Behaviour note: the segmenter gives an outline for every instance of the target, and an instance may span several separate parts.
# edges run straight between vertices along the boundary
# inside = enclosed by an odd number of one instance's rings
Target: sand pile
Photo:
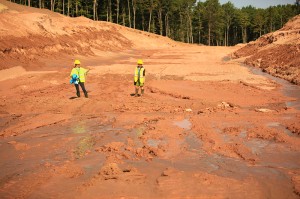
[[[245,60],[245,63],[253,66],[262,68],[264,72],[265,71],[273,75],[287,80],[295,84],[300,84],[300,14],[293,18],[281,29],[272,33],[264,35],[255,41],[248,44],[244,47],[236,51],[233,55],[234,58],[247,57]]]
[[[2,60],[0,64],[0,70],[17,66],[22,66],[26,69],[33,66],[33,63],[37,62],[43,59],[47,60],[51,59],[55,60],[70,56],[74,57],[78,55],[83,56],[94,56],[98,53],[112,51],[117,52],[130,49],[146,47],[151,49],[151,46],[166,47],[171,46],[173,42],[170,39],[158,36],[153,34],[131,29],[118,25],[106,22],[96,22],[83,17],[72,18],[44,9],[31,8],[6,1],[0,0],[0,59]]]

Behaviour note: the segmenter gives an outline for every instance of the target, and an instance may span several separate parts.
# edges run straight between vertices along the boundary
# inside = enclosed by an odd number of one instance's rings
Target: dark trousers
[[[87,97],[87,92],[85,88],[85,86],[83,82],[79,82],[79,84],[74,84],[75,85],[77,97],[80,97],[80,93],[79,86],[80,85],[81,88],[84,93],[85,97]]]

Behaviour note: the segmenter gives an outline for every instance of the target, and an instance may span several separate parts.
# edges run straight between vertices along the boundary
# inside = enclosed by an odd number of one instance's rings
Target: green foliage
[[[211,45],[234,45],[241,42],[248,42],[257,39],[262,35],[279,29],[291,18],[300,13],[300,5],[297,5],[298,0],[295,0],[295,4],[272,6],[266,9],[260,9],[250,6],[244,7],[241,9],[236,8],[230,1],[222,5],[220,4],[219,0],[30,0],[30,6],[51,9],[51,4],[54,11],[71,17],[84,16],[91,19],[109,21],[130,27],[166,36],[179,41],[191,43],[201,43]],[[29,0],[17,0],[17,3],[28,5]]]

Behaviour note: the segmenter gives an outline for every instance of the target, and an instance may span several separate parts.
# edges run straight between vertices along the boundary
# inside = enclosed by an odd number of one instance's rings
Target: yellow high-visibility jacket
[[[141,84],[142,82],[142,85],[145,81],[145,70],[142,66],[142,68],[136,67],[135,71],[134,82],[137,82],[139,80]],[[140,73],[139,71],[140,69]]]
[[[79,77],[79,82],[85,82],[85,78],[86,74],[88,71],[87,69],[81,67],[79,68],[73,68],[70,75],[71,77],[74,73],[75,74]]]

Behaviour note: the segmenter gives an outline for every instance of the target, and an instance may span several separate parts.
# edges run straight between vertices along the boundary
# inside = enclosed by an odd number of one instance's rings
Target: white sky
[[[235,7],[240,8],[250,5],[257,8],[266,8],[270,6],[283,5],[289,4],[293,4],[297,1],[295,0],[220,0],[218,1],[222,4],[229,2],[227,1],[231,1],[235,6]],[[206,0],[200,0],[203,2]]]

